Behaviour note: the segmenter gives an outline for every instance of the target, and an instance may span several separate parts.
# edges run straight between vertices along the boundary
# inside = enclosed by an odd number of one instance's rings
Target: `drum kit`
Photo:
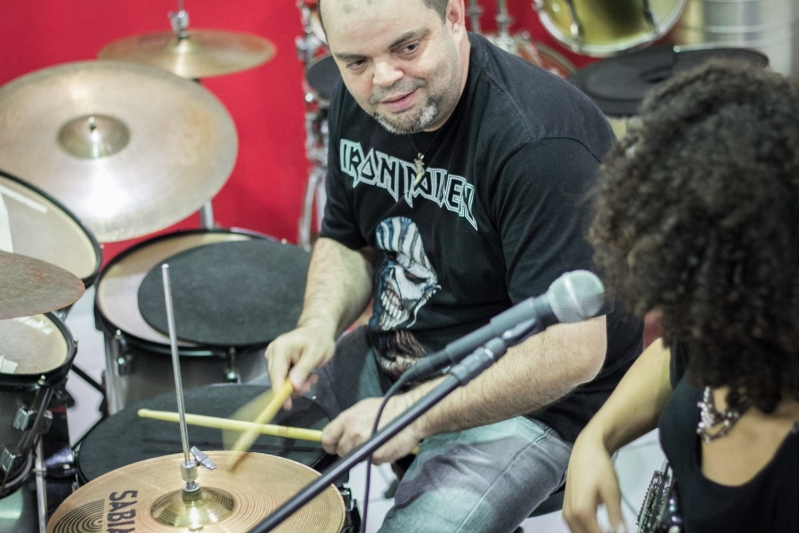
[[[243,469],[236,469],[234,452],[190,450],[170,423],[140,418],[139,409],[173,410],[178,389],[178,411],[223,418],[264,389],[243,384],[266,372],[262,350],[274,337],[292,328],[300,312],[314,224],[322,220],[328,145],[327,111],[340,74],[328,51],[315,0],[297,1],[304,32],[296,40],[297,53],[304,66],[306,153],[311,164],[296,247],[250,231],[215,227],[211,201],[231,174],[239,147],[235,126],[223,104],[196,81],[257,67],[274,56],[275,46],[260,36],[189,28],[189,18],[180,1],[178,12],[169,14],[173,31],[138,35],[113,42],[100,51],[98,60],[59,65],[25,75],[0,88],[0,270],[0,510],[11,505],[17,521],[0,522],[1,530],[33,532],[37,517],[40,532],[173,531],[176,527],[207,531],[246,531],[298,490],[331,461],[318,444],[261,435]],[[545,26],[564,44],[584,54],[607,55],[652,41],[672,26],[684,0],[627,0],[624,9],[609,1],[535,0],[535,6]],[[47,440],[61,417],[54,417],[51,400],[60,395],[70,370],[91,381],[74,363],[78,345],[64,322],[72,304],[90,287],[95,287],[95,321],[105,340],[104,384],[92,384],[104,393],[107,417],[91,430],[73,452]],[[496,33],[481,32],[479,0],[468,0],[470,27],[502,48],[562,77],[571,77],[590,94],[603,70],[576,70],[566,58],[523,33],[513,33],[506,0],[497,0]],[[280,531],[356,531],[360,524],[356,505],[344,484],[338,484],[282,526]],[[153,237],[122,252],[103,268],[100,244],[153,234],[199,210],[202,228]],[[317,404],[300,398],[291,413],[278,413],[277,424],[320,430],[329,419]],[[194,444],[207,450],[224,449],[220,429],[193,429]],[[54,468],[70,479],[70,495],[48,500],[48,484]],[[166,263],[175,275],[174,306],[164,313],[162,294],[169,291],[159,274]],[[181,385],[173,382],[173,356],[187,386],[185,407]],[[640,13],[633,22],[618,11]]]
[[[50,531],[91,532],[102,530],[174,531],[176,527],[208,531],[245,531],[313,478],[329,459],[318,443],[306,444],[280,437],[260,437],[252,450],[245,467],[233,471],[233,452],[193,452],[193,458],[181,462],[217,468],[194,475],[199,491],[182,490],[186,469],[180,469],[181,440],[171,424],[152,420],[138,422],[139,407],[174,408],[175,384],[172,380],[170,330],[158,298],[165,288],[152,273],[168,262],[175,276],[176,356],[188,390],[188,407],[196,413],[226,416],[264,387],[240,385],[266,372],[262,349],[278,335],[294,327],[301,307],[310,254],[302,249],[251,231],[215,227],[210,201],[230,176],[238,150],[237,130],[225,107],[196,81],[202,78],[227,74],[259,66],[274,56],[274,45],[255,35],[188,29],[188,15],[180,4],[178,13],[170,13],[173,31],[134,36],[110,44],[99,52],[99,59],[50,67],[18,78],[0,88],[0,270],[0,512],[0,530],[12,532]],[[108,415],[73,450],[56,442],[52,399],[62,393],[70,370],[90,380],[74,363],[78,345],[64,322],[72,305],[94,285],[96,325],[105,338],[106,364],[102,386]],[[346,486],[332,489],[281,529],[326,532],[351,531],[359,527],[358,512]],[[153,237],[124,251],[103,268],[100,244],[153,234],[200,210],[203,228]],[[276,422],[320,429],[329,419],[310,399],[288,414],[280,413]],[[222,450],[221,430],[197,429],[197,444],[209,450]],[[53,493],[53,470],[70,477],[69,496]],[[217,382],[239,385],[209,387]]]

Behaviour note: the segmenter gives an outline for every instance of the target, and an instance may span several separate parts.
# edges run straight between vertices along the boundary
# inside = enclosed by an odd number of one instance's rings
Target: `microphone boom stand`
[[[271,531],[285,520],[332,484],[339,477],[367,457],[460,386],[464,386],[505,355],[508,345],[514,345],[528,336],[528,330],[538,328],[537,321],[528,322],[486,342],[484,346],[477,348],[461,362],[451,368],[449,377],[399,416],[363,443],[328,468],[322,476],[308,485],[260,523],[248,533],[265,533]]]

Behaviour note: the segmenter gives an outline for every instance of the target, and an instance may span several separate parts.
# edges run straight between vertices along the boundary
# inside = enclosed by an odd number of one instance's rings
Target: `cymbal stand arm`
[[[510,26],[513,24],[514,20],[508,13],[507,0],[497,0],[497,10],[496,19],[499,36],[506,39],[510,37]]]
[[[478,4],[478,0],[469,0],[469,8],[468,6],[467,11],[470,21],[470,28],[473,33],[481,34],[480,18],[483,13],[483,8]]]
[[[196,483],[197,475],[197,465],[190,455],[187,427],[185,416],[185,407],[179,360],[179,355],[177,345],[171,285],[168,264],[162,264],[162,274],[167,318],[176,390],[177,404],[180,420],[180,427],[184,458],[184,462],[180,464],[182,477],[185,482],[183,487],[184,493],[197,493],[201,487]]]
[[[495,17],[497,24],[498,32],[495,43],[498,47],[510,53],[515,54],[516,52],[516,45],[513,37],[511,36],[509,28],[513,23],[513,18],[508,14],[507,0],[497,0],[497,12]]]
[[[178,12],[169,12],[168,14],[173,32],[178,40],[182,40],[190,37],[187,30],[189,25],[189,15],[184,9],[183,4],[183,0],[178,0]]]

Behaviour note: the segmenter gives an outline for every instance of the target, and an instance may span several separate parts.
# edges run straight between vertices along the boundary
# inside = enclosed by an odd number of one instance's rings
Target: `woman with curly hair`
[[[751,67],[714,62],[676,77],[655,89],[642,106],[639,125],[614,147],[604,161],[596,194],[596,211],[590,231],[598,262],[624,300],[639,316],[651,311],[659,315],[664,335],[643,353],[576,441],[568,469],[564,515],[573,533],[600,533],[596,508],[605,503],[614,532],[625,531],[620,508],[620,489],[610,458],[617,449],[656,427],[676,482],[676,499],[684,533],[798,532],[799,520],[799,86],[795,81]]]

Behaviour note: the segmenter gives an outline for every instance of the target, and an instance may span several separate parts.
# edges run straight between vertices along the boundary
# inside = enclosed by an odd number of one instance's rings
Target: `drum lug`
[[[344,503],[345,511],[345,522],[341,533],[356,533],[361,531],[361,517],[358,509],[356,500],[352,496],[351,491],[349,488],[339,485],[337,487]]]
[[[7,473],[11,472],[15,464],[22,456],[19,452],[15,447],[9,448],[4,445],[0,453],[0,470],[1,470]]]
[[[229,366],[225,374],[225,378],[228,382],[233,383],[241,383],[241,378],[240,373],[236,367],[236,352],[234,348],[230,348],[228,354]]]
[[[24,432],[30,429],[33,424],[37,414],[36,410],[28,408],[27,406],[20,404],[14,415],[12,423],[12,427],[20,431]]]
[[[120,347],[119,354],[115,360],[115,375],[122,377],[127,376],[133,373],[132,356],[128,351],[127,341],[120,330],[116,330],[114,337]]]

